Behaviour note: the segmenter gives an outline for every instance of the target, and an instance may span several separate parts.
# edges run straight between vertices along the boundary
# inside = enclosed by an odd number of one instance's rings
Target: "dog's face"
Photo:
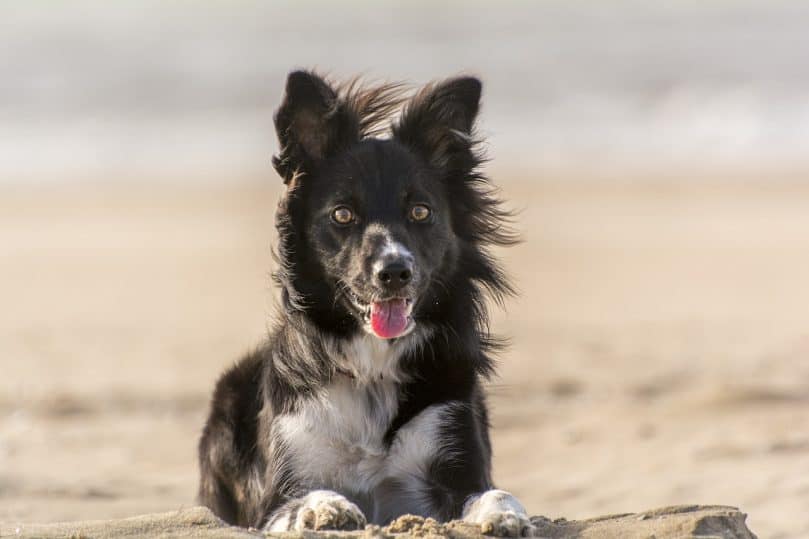
[[[368,117],[394,105],[389,91],[342,97],[322,79],[308,72],[295,72],[288,79],[285,100],[275,117],[282,152],[273,162],[289,186],[281,209],[281,253],[295,283],[296,292],[305,294],[303,304],[319,303],[318,309],[349,313],[361,328],[383,340],[405,336],[417,326],[421,314],[433,307],[455,270],[464,238],[459,238],[458,226],[464,226],[458,213],[473,209],[462,200],[453,200],[452,182],[468,172],[475,162],[470,150],[472,124],[478,107],[480,84],[475,78],[456,79],[422,92],[407,106],[399,124],[394,125],[392,138],[383,140],[366,136]]]
[[[441,271],[452,265],[456,252],[447,196],[439,181],[417,156],[395,140],[382,141],[366,140],[337,155],[324,164],[311,179],[309,194],[305,201],[307,220],[307,243],[318,253],[327,279],[334,284],[338,299],[358,317],[364,329],[383,339],[401,337],[414,329],[421,303],[431,296],[426,292],[438,281]]]

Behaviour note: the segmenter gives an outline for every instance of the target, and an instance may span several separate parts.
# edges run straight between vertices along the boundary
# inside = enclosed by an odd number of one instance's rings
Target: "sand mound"
[[[607,516],[579,521],[560,519],[553,521],[543,517],[531,518],[540,537],[559,539],[571,538],[584,539],[591,538],[608,539],[687,538],[756,539],[745,523],[746,516],[735,508],[723,506],[693,506],[669,507],[640,513]],[[176,511],[115,520],[21,525],[12,529],[0,526],[0,537],[95,539],[152,536],[186,538],[246,538],[263,536],[259,531],[228,526],[204,507],[195,507]],[[442,537],[457,539],[482,537],[476,526],[456,521],[443,524],[430,519],[407,515],[397,519],[387,527],[369,526],[362,532],[309,532],[304,535],[308,538],[333,538]],[[294,538],[297,534],[273,534]]]

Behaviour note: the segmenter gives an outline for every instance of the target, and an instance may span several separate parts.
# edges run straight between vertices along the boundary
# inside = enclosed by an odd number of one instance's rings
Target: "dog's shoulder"
[[[266,358],[265,349],[257,349],[243,357],[221,375],[216,385],[213,396],[213,407],[231,410],[235,408],[240,409],[250,404],[252,397],[258,395]]]
[[[223,374],[217,382],[210,405],[210,414],[204,430],[204,438],[210,443],[223,437],[229,438],[218,441],[231,444],[250,446],[256,438],[258,417],[262,406],[261,387],[265,363],[265,352],[260,349],[246,355]]]

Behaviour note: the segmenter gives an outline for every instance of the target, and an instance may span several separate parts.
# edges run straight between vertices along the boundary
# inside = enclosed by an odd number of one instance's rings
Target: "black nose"
[[[389,290],[398,290],[410,282],[412,278],[412,269],[410,264],[400,261],[396,261],[387,264],[377,273],[376,278],[381,286]]]

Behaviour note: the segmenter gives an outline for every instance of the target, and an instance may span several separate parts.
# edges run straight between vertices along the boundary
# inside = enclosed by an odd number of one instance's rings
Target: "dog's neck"
[[[363,332],[349,339],[334,339],[328,348],[336,366],[337,373],[349,377],[358,385],[365,385],[372,382],[387,381],[397,383],[406,381],[406,377],[401,368],[400,361],[404,355],[423,345],[430,332],[424,328],[419,328],[408,335],[397,339],[385,340]]]

